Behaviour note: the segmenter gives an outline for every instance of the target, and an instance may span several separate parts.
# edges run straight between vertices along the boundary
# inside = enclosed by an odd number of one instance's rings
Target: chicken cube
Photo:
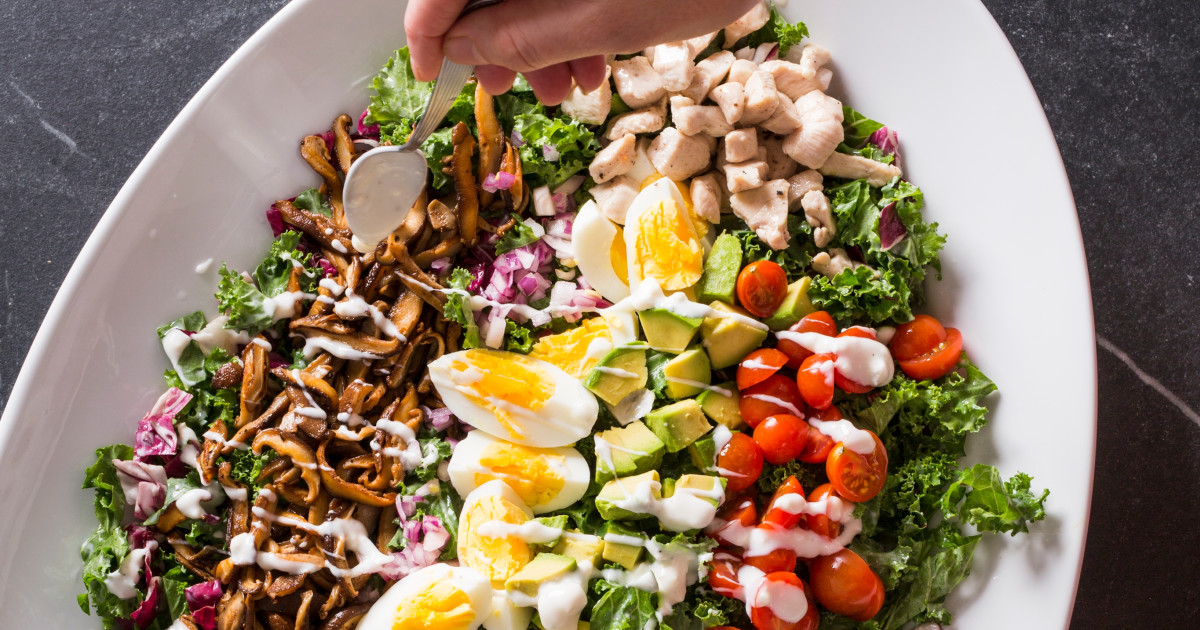
[[[754,73],[758,71],[758,66],[751,61],[740,59],[732,60],[728,73],[728,80],[732,82],[736,82],[744,85]]]
[[[612,77],[618,93],[627,105],[636,110],[653,104],[661,99],[666,93],[661,75],[652,67],[650,60],[643,56],[636,56],[626,60],[619,60],[611,63]]]
[[[727,49],[732,47],[735,43],[747,35],[763,27],[770,20],[770,10],[765,2],[759,2],[750,10],[724,29],[724,42],[723,47]]]
[[[690,177],[707,169],[711,164],[711,151],[703,136],[687,136],[674,127],[667,127],[652,142],[648,152],[649,157],[656,170],[664,176],[674,181],[683,181]]]
[[[683,95],[698,103],[702,103],[708,96],[710,91],[724,80],[734,60],[733,54],[727,51],[720,51],[695,64],[691,83],[682,91]]]
[[[693,54],[685,41],[676,43],[662,44],[655,47],[652,67],[660,75],[663,88],[668,92],[678,92],[687,88],[692,82],[694,70]]]
[[[727,122],[732,125],[738,123],[741,119],[744,111],[745,103],[744,89],[742,84],[735,82],[728,82],[718,86],[711,91],[709,96],[720,108]]]
[[[830,61],[831,57],[830,52],[823,47],[815,44],[808,44],[803,47],[799,63],[801,75],[807,78],[812,79],[818,77],[818,71]]]
[[[693,136],[703,132],[714,137],[723,137],[734,129],[719,108],[714,106],[697,106],[691,99],[681,96],[671,97],[672,119],[676,127],[686,135]]]
[[[617,140],[630,133],[634,134],[651,133],[662,129],[666,121],[666,97],[655,104],[645,108],[624,113],[614,118],[609,127],[606,137],[611,140]]]
[[[725,160],[729,163],[745,162],[752,159],[758,155],[758,143],[756,131],[752,128],[738,129],[729,133],[725,137]]]
[[[817,171],[812,169],[808,169],[788,178],[790,186],[788,198],[789,211],[794,211],[802,208],[802,200],[804,196],[813,191],[824,191],[823,176]]]
[[[757,188],[731,195],[730,204],[734,213],[746,223],[765,242],[773,249],[777,250],[787,248],[790,236],[786,225],[788,213],[787,197],[790,184],[785,180],[772,180]]]
[[[740,122],[745,125],[754,125],[767,120],[774,114],[780,103],[780,98],[771,74],[764,71],[755,71],[747,80],[744,88],[745,92],[745,108]]]
[[[773,115],[759,125],[761,128],[776,134],[783,135],[789,134],[799,128],[801,123],[798,112],[792,100],[783,94],[779,94],[778,105]]]
[[[763,185],[767,169],[766,163],[762,159],[727,164],[722,167],[726,174],[726,186],[730,193],[739,193],[759,187]]]
[[[602,214],[616,223],[624,225],[627,211],[631,203],[639,192],[638,182],[627,176],[621,175],[608,182],[594,186],[590,191]]]
[[[590,92],[584,93],[578,85],[574,85],[570,93],[561,105],[562,111],[568,115],[586,124],[593,125],[603,124],[611,111],[612,93],[609,77],[611,76],[611,68],[607,68],[606,77],[601,86]]]
[[[786,179],[794,175],[799,168],[798,164],[785,153],[782,146],[783,138],[765,133],[759,144],[760,148],[764,150],[764,160],[768,165],[767,179]]]
[[[866,157],[835,152],[831,154],[820,168],[820,172],[827,176],[851,179],[866,179],[869,185],[873,187],[881,187],[902,174],[901,169],[893,164],[886,164]]]
[[[815,245],[820,248],[828,247],[836,233],[836,226],[828,199],[822,191],[811,190],[802,197],[801,203],[807,223],[813,228],[813,236]]]
[[[711,172],[700,176],[694,177],[691,181],[689,191],[694,210],[698,216],[714,224],[720,221],[722,191],[718,183],[716,174]]]
[[[818,91],[812,91],[796,101],[795,105],[800,117],[801,127],[787,136],[784,141],[783,148],[792,159],[809,168],[820,168],[844,139],[844,131],[842,125],[843,115],[840,102]]]
[[[794,101],[804,95],[815,90],[823,91],[827,89],[832,76],[832,71],[826,68],[819,69],[814,77],[805,76],[799,64],[784,60],[771,60],[760,65],[759,69],[771,73],[775,81],[777,89]]]
[[[690,48],[692,60],[710,45],[716,37],[718,32],[716,31],[689,39],[684,42]]]
[[[613,142],[597,153],[589,167],[589,173],[597,183],[603,183],[626,173],[632,168],[635,158],[636,136],[632,134],[626,134],[621,138]]]

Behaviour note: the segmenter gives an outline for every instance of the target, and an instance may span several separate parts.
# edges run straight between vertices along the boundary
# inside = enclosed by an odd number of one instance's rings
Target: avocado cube
[[[726,483],[725,479],[717,476],[705,475],[685,474],[671,484],[669,493],[664,489],[664,496],[669,497],[683,490],[695,490],[694,494],[715,506],[719,506],[723,498],[723,491]]]
[[[674,453],[682,450],[712,429],[712,425],[703,413],[699,404],[693,399],[685,399],[650,412],[645,419],[647,427],[665,444],[668,451]]]
[[[717,454],[715,438],[711,432],[698,439],[687,447],[690,460],[694,466],[702,471],[709,471],[714,468]]]
[[[563,555],[548,553],[539,553],[536,557],[515,574],[508,578],[505,584],[506,591],[518,591],[530,597],[536,597],[539,586],[544,583],[560,578],[576,570],[577,563],[574,558]]]
[[[799,321],[805,316],[817,310],[808,297],[808,293],[812,280],[809,276],[805,276],[789,285],[785,298],[781,304],[772,315],[767,318],[765,322],[771,330],[777,331],[786,329]]]
[[[749,313],[738,307],[719,301],[709,305],[721,314],[706,317],[701,327],[701,336],[713,369],[722,369],[735,365],[748,354],[762,345],[768,334],[766,326],[758,326],[751,323],[757,321]]]
[[[652,470],[643,474],[610,480],[602,488],[595,501],[597,509],[602,517],[608,520],[634,520],[648,518],[653,515],[640,510],[644,508],[631,500],[639,493],[642,486],[649,484],[649,494],[652,499],[661,499],[661,483],[657,470]]]
[[[702,319],[681,316],[669,310],[658,308],[652,308],[638,313],[639,319],[648,344],[652,348],[659,351],[674,353],[680,353],[688,347],[702,323]]]
[[[739,430],[747,426],[740,413],[740,395],[734,382],[730,381],[707,389],[696,398],[706,416],[733,431]]]
[[[611,350],[587,376],[583,384],[599,398],[610,405],[617,405],[628,395],[638,390],[645,388],[648,375],[646,364],[646,352],[643,346],[623,346]]]
[[[597,460],[595,467],[595,480],[600,484],[617,477],[625,477],[639,474],[658,468],[667,449],[664,444],[642,421],[636,421],[624,427],[618,427],[597,433],[595,437]]]
[[[737,278],[742,267],[743,251],[739,239],[728,232],[723,232],[715,241],[705,262],[703,274],[697,285],[697,297],[699,302],[706,304],[715,301],[733,303]]]
[[[633,530],[625,527],[618,523],[606,523],[604,538],[604,548],[602,556],[604,560],[616,563],[631,571],[641,558],[643,549],[642,542],[645,538]],[[634,545],[634,538],[639,541]]]
[[[667,382],[665,389],[667,396],[673,399],[679,399],[694,396],[702,392],[711,381],[712,372],[708,356],[702,348],[696,347],[687,350],[670,359],[663,367],[663,373]]]
[[[576,530],[572,530],[568,535],[564,535],[553,549],[553,553],[574,558],[577,563],[597,566],[600,562],[605,543],[600,537],[580,533]]]
[[[536,517],[534,521],[545,527],[557,530],[565,530],[568,519],[566,515],[555,515],[557,516]],[[559,539],[538,545],[536,546],[549,548],[555,546]]]

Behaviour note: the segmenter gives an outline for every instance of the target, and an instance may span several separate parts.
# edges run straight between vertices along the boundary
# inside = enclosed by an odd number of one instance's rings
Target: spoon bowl
[[[425,185],[428,171],[426,159],[419,149],[408,149],[407,145],[377,147],[365,153],[355,160],[347,174],[344,196],[345,219],[353,234],[352,245],[362,253],[368,253],[402,223]]]

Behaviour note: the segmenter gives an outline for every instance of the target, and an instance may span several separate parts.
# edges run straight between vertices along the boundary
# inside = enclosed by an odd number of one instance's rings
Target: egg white
[[[373,605],[357,626],[358,630],[393,630],[394,616],[397,611],[412,604],[414,598],[438,583],[448,580],[457,588],[466,594],[475,615],[469,628],[475,628],[491,615],[493,607],[493,592],[490,582],[480,573],[472,569],[439,563],[419,570],[405,577],[391,586]]]
[[[577,380],[559,368],[545,361],[509,352],[497,351],[484,351],[530,367],[537,372],[538,378],[551,383],[551,394],[539,409],[533,410],[514,405],[508,407],[517,430],[511,431],[498,420],[493,412],[471,400],[468,394],[474,391],[472,383],[480,377],[479,371],[464,358],[468,353],[482,350],[466,350],[442,356],[429,365],[430,379],[447,407],[461,420],[482,431],[505,440],[528,446],[548,448],[570,445],[589,435],[598,415],[598,404],[594,396]],[[453,364],[461,360],[469,366],[467,370],[456,369]]]
[[[483,621],[483,630],[527,630],[530,626],[534,612],[534,608],[518,606],[503,594],[496,594],[493,599],[491,615]]]
[[[566,508],[576,502],[586,493],[591,478],[589,466],[585,458],[573,447],[560,447],[548,450],[547,454],[561,458],[561,464],[548,459],[548,465],[558,473],[563,482],[562,490],[542,504],[527,504],[534,514],[540,514]],[[476,483],[476,474],[489,472],[480,462],[488,448],[504,441],[480,431],[473,431],[455,447],[447,469],[452,484],[459,495],[468,495],[481,485]]]
[[[637,143],[635,149],[635,158],[634,163],[630,170],[624,175],[633,179],[639,188],[650,178],[658,174],[658,172],[650,160],[648,154],[648,150],[652,142],[651,138],[641,138]]]
[[[618,276],[614,269],[611,251],[614,241],[620,238],[617,226],[602,214],[594,200],[588,200],[578,212],[574,221],[572,231],[572,244],[574,251],[574,259],[587,282],[601,294],[607,301],[614,302],[622,300],[630,294],[629,288]]]
[[[630,291],[635,290],[644,278],[637,260],[636,239],[639,222],[642,216],[669,200],[674,201],[682,214],[687,214],[687,206],[681,193],[674,182],[664,177],[647,186],[633,199],[627,212],[625,227],[626,255],[628,267],[628,278]]]

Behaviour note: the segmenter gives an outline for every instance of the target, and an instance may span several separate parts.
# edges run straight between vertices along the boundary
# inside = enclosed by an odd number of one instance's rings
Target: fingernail
[[[447,58],[456,63],[464,65],[482,65],[485,61],[469,37],[461,36],[447,39],[444,44],[444,53]]]

